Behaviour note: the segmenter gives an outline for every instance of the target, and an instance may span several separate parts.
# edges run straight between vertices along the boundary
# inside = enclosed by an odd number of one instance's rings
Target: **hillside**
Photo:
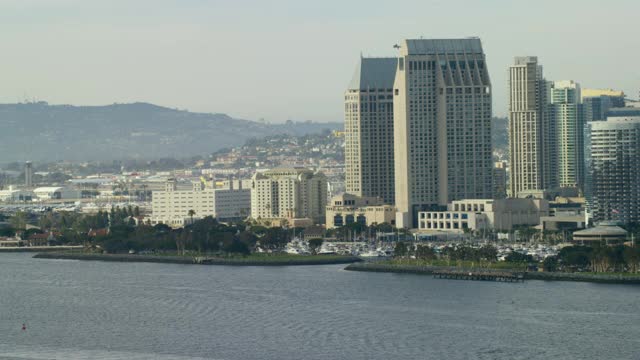
[[[44,102],[21,104],[0,104],[0,162],[32,160],[37,161],[68,160],[73,161],[127,159],[155,159],[163,157],[179,158],[194,155],[210,153],[222,148],[243,144],[247,139],[279,134],[303,135],[320,132],[326,129],[342,129],[342,123],[323,123],[297,122],[273,125],[232,118],[224,114],[195,113],[167,108],[145,103],[121,104],[98,106],[49,105]]]

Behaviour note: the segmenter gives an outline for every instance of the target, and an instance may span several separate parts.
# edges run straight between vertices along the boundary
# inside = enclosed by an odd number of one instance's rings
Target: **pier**
[[[524,282],[525,278],[524,273],[516,272],[503,272],[497,271],[475,270],[466,270],[462,269],[460,270],[442,270],[434,271],[433,274],[434,278],[444,279],[465,280],[487,281],[510,282]]]

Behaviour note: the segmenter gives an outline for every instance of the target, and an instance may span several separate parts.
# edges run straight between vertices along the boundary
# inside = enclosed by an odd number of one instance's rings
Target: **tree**
[[[249,255],[250,253],[249,247],[244,243],[238,240],[234,240],[223,246],[223,251],[228,252],[226,253],[240,254],[244,256]]]
[[[623,254],[624,261],[626,265],[627,271],[632,272],[638,272],[640,269],[640,247],[625,247]]]
[[[10,218],[9,222],[14,229],[24,229],[26,228],[27,220],[27,213],[23,211],[18,211]]]
[[[477,251],[477,260],[482,260],[491,262],[495,262],[497,259],[497,254],[498,254],[497,250],[494,246],[488,245],[486,245],[482,247]]]
[[[408,254],[408,250],[407,245],[403,242],[397,242],[394,249],[394,257],[403,257],[407,255]]]
[[[571,246],[562,248],[558,254],[558,258],[562,265],[570,268],[579,269],[584,269],[590,265],[590,259],[593,248],[585,246]]]
[[[260,238],[260,245],[266,249],[277,251],[282,251],[288,242],[288,236],[287,231],[281,228],[273,227],[275,228],[268,228],[264,236]]]
[[[418,245],[416,248],[416,252],[415,254],[416,258],[424,260],[432,260],[436,258],[436,254],[434,250],[430,247],[426,245]]]
[[[314,255],[316,255],[322,246],[323,242],[323,239],[321,238],[313,238],[308,241],[311,252]]]
[[[193,219],[195,214],[196,214],[195,210],[191,209],[188,212],[188,216],[190,216],[191,222],[192,225],[194,223]]]
[[[544,259],[543,263],[543,267],[544,271],[551,272],[557,271],[558,263],[558,258],[555,256],[549,256]]]
[[[1,227],[0,230],[0,236],[6,237],[10,237],[14,235],[16,231],[15,230],[13,227]]]
[[[253,249],[255,246],[257,242],[258,238],[254,234],[249,231],[241,231],[237,236],[238,240],[243,243],[247,245],[248,248]]]
[[[515,251],[514,251],[510,253],[505,257],[505,261],[515,263],[530,263],[534,261],[533,257],[531,255],[525,254]]]
[[[372,230],[384,233],[390,233],[395,231],[394,227],[390,224],[385,222],[385,223],[376,224],[372,224],[371,227]]]

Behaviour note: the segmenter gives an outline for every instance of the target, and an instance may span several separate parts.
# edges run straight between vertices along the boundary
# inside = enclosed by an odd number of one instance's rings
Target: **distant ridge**
[[[301,135],[321,132],[326,129],[335,130],[344,128],[342,123],[289,122],[285,124],[268,124],[233,118],[225,114],[215,113],[199,113],[173,109],[147,103],[116,104],[101,106],[50,105],[45,102],[32,103],[0,104],[0,162],[31,160],[40,161],[68,160],[73,161],[129,159],[157,159],[163,157],[183,158],[188,156],[208,154],[222,148],[240,145],[250,138],[281,134]]]

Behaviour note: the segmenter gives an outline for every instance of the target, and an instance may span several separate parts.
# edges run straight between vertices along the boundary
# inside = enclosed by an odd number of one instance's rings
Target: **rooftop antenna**
[[[395,49],[400,49],[400,45],[396,44],[394,44],[393,47]]]

